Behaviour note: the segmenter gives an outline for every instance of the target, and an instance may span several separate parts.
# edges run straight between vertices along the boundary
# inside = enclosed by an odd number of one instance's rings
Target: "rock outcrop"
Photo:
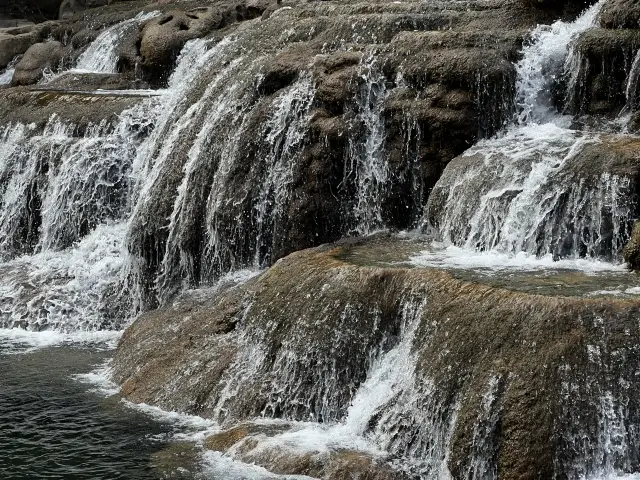
[[[430,269],[385,268],[360,266],[383,251],[404,250],[405,245],[375,244],[329,246],[297,253],[277,262],[269,271],[241,286],[224,291],[196,291],[180,296],[173,305],[141,316],[124,334],[114,361],[114,373],[127,399],[214,418],[228,426],[257,417],[353,424],[347,409],[371,370],[372,361],[398,348],[408,348],[401,365],[390,368],[396,390],[372,409],[360,432],[386,449],[409,472],[414,465],[425,478],[442,466],[444,457],[453,478],[465,478],[473,468],[481,478],[542,478],[587,476],[607,464],[619,464],[624,451],[625,470],[639,467],[637,438],[629,433],[618,439],[620,450],[605,449],[600,439],[607,434],[603,419],[612,414],[623,433],[638,421],[638,385],[635,379],[640,333],[636,320],[640,303],[631,299],[571,297],[556,287],[557,296],[530,294],[459,279],[456,274]],[[261,451],[251,437],[264,438],[265,427],[239,426],[208,441],[209,447],[243,457],[242,452],[263,451],[262,463],[274,469],[288,465],[281,449]],[[266,444],[279,445],[277,426]],[[261,458],[257,453],[247,453],[246,460]],[[282,473],[293,473],[292,466],[278,470]]]
[[[53,71],[58,69],[65,52],[64,46],[60,42],[54,41],[38,43],[31,46],[24,54],[22,58],[15,67],[15,71],[12,82],[12,86],[29,85],[37,83],[43,76],[46,71]]]
[[[0,29],[0,69],[4,69],[14,58],[25,53],[32,45],[44,41],[51,31],[52,25],[30,25],[12,28]]]
[[[634,270],[640,270],[640,222],[636,222],[633,228],[629,241],[625,247],[623,252],[625,260],[630,268]]]

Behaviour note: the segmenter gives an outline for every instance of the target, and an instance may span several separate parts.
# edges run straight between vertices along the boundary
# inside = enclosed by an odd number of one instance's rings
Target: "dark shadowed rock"
[[[640,27],[640,4],[634,0],[608,0],[603,6],[600,16],[600,23],[602,27],[611,29],[622,28],[636,29]]]
[[[0,13],[15,18],[22,18],[37,22],[41,22],[48,19],[56,19],[62,0],[4,0],[0,5]]]
[[[114,0],[63,0],[59,8],[59,18],[64,19],[90,8],[93,8],[108,5]]]

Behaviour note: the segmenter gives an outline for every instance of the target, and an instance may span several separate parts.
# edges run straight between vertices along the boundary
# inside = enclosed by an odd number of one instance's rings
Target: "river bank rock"
[[[633,228],[630,239],[624,249],[624,258],[627,263],[631,269],[636,270],[640,270],[640,222],[636,222]]]
[[[54,24],[45,24],[43,25],[28,25],[10,28],[6,28],[0,29],[0,69],[5,68],[14,58],[25,53],[31,46],[44,40],[50,33]]]
[[[174,304],[142,316],[124,333],[114,360],[114,377],[128,399],[209,417],[234,428],[207,441],[211,448],[242,456],[242,444],[258,453],[262,429],[241,424],[255,417],[318,422],[316,429],[331,428],[332,421],[352,425],[347,409],[367,379],[373,360],[401,348],[403,366],[390,367],[394,387],[387,397],[380,397],[360,427],[351,427],[387,451],[405,469],[424,479],[446,467],[454,478],[466,478],[471,469],[481,473],[481,478],[541,478],[586,476],[607,464],[617,464],[626,472],[639,467],[637,438],[633,434],[621,433],[618,451],[603,447],[609,431],[602,419],[611,414],[623,433],[638,420],[640,386],[635,378],[640,331],[636,322],[640,301],[631,298],[571,296],[569,289],[541,295],[467,280],[454,272],[430,269],[386,268],[366,265],[383,253],[407,249],[401,244],[370,243],[346,243],[295,253],[279,261],[264,274],[225,292],[195,291],[181,295]],[[277,428],[266,445],[278,445]]]
[[[24,54],[21,60],[16,64],[12,84],[14,86],[29,85],[37,83],[43,76],[46,71],[57,71],[65,53],[64,47],[60,42],[54,41],[38,43],[31,46]]]

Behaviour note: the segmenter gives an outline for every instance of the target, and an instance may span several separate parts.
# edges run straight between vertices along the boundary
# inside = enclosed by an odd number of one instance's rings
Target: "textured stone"
[[[57,70],[63,57],[65,50],[63,45],[59,42],[55,41],[40,43],[30,46],[16,66],[12,82],[14,86],[25,85],[30,85],[36,83],[43,77],[43,73],[46,69]]]

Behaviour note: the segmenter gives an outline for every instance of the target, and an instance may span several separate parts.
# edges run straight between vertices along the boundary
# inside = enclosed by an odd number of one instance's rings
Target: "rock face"
[[[564,79],[568,84],[568,90],[560,89],[565,96],[557,101],[567,113],[581,115],[596,115],[611,118],[616,116],[622,109],[635,110],[638,105],[636,89],[639,70],[635,66],[634,58],[640,49],[640,38],[638,34],[640,7],[637,2],[624,0],[610,0],[603,3],[599,19],[601,28],[588,29],[576,39],[572,47],[573,55],[568,76]]]
[[[33,84],[42,78],[45,70],[57,70],[64,54],[64,47],[60,42],[54,41],[34,44],[27,50],[22,58],[15,67],[15,71],[12,82],[12,85],[16,86]]]
[[[550,255],[557,259],[565,257],[594,257],[620,261],[623,247],[629,238],[633,221],[638,215],[637,197],[640,192],[640,145],[637,138],[621,135],[579,133],[557,128],[545,130],[546,142],[536,141],[541,130],[516,130],[503,137],[481,143],[450,162],[427,202],[423,224],[423,230],[436,232],[444,241],[469,248],[483,250],[499,249],[514,254],[525,252],[539,256]],[[551,171],[544,168],[552,158],[555,163]],[[533,175],[536,179],[535,184],[528,183]],[[525,217],[520,211],[528,211]]]
[[[79,12],[81,12],[89,8],[93,8],[101,6],[109,5],[113,0],[63,0],[59,8],[59,18],[64,19],[69,17]]]
[[[627,472],[639,467],[637,438],[629,430],[638,420],[638,385],[634,378],[639,353],[638,300],[534,295],[464,280],[449,272],[426,269],[362,267],[356,259],[379,258],[379,252],[403,250],[402,244],[321,247],[287,256],[258,278],[225,291],[196,291],[180,296],[172,306],[143,315],[125,332],[114,360],[115,377],[128,399],[213,418],[229,426],[257,417],[290,420],[336,421],[378,442],[405,469],[426,478],[447,466],[453,478],[467,478],[471,470],[483,478],[576,478],[616,464]],[[208,441],[210,448],[226,451],[249,460],[263,451],[262,463],[272,468],[288,464],[258,448],[252,437],[269,436],[269,445],[279,445],[279,426],[269,433],[262,427],[240,426]],[[356,409],[366,419],[356,422],[346,408],[364,394],[370,403],[377,373],[368,374],[376,357],[392,376],[394,389],[368,410]],[[619,426],[616,451],[604,447],[603,438],[610,438],[612,421]],[[400,364],[393,363],[395,353],[402,352]]]
[[[4,29],[0,29],[0,69],[5,68],[16,56],[24,54],[31,46],[44,40],[51,33],[51,25],[44,26],[26,26]]]

